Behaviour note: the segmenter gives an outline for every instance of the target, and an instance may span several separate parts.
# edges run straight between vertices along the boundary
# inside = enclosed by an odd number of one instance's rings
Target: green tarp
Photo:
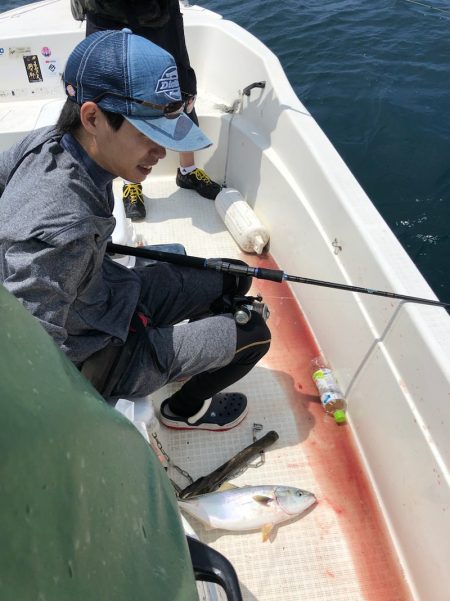
[[[0,598],[4,601],[140,601],[193,601],[198,599],[193,572],[174,494],[167,476],[146,442],[131,423],[107,405],[56,346],[40,325],[4,288],[0,286]]]

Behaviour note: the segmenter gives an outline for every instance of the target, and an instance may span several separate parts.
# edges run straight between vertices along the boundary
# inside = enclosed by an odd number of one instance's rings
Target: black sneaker
[[[247,413],[247,399],[245,395],[240,393],[227,392],[214,395],[212,399],[205,401],[202,408],[194,415],[190,417],[186,417],[178,416],[172,413],[169,408],[169,399],[164,400],[160,408],[160,422],[169,428],[183,430],[198,430],[225,431],[235,427],[244,419]]]
[[[211,180],[209,176],[201,169],[197,168],[184,176],[179,169],[177,171],[176,182],[179,187],[194,190],[202,196],[211,200],[214,200],[223,187]]]
[[[123,200],[126,217],[134,221],[145,219],[146,215],[146,211],[144,202],[144,198],[141,184],[128,183],[123,185]]]

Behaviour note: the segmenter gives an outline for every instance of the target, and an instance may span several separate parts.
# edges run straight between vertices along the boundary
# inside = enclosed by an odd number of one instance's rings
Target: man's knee
[[[250,320],[245,325],[237,325],[237,333],[236,356],[239,360],[243,360],[250,361],[255,363],[261,359],[269,350],[271,341],[271,333],[264,318],[258,313],[253,311]]]

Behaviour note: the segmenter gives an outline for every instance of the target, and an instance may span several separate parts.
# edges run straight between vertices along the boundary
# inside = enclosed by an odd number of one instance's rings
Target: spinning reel
[[[231,302],[231,312],[232,312],[236,323],[240,325],[245,325],[250,321],[253,312],[259,313],[266,322],[270,315],[270,312],[268,306],[262,302],[262,296],[258,294],[256,297],[252,296],[234,296]]]

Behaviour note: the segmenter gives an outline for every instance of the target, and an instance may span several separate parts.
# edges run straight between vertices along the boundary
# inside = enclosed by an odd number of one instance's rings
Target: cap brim
[[[124,116],[132,125],[147,137],[167,149],[182,152],[194,151],[206,148],[212,145],[212,143],[184,112],[176,118],[171,119],[164,117],[159,117],[155,119],[151,119],[134,116]]]

